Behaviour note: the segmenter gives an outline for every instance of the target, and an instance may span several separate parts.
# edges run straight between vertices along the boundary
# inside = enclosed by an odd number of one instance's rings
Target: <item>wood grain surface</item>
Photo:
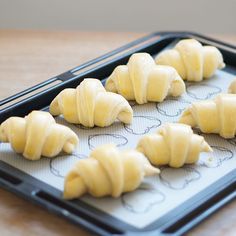
[[[0,100],[6,97],[61,73],[78,65],[123,45],[144,35],[144,33],[86,32],[74,32],[68,31],[60,32],[38,31],[10,30],[0,30]],[[40,236],[41,235],[50,236],[91,235],[79,227],[72,224],[64,219],[54,215],[35,205],[12,194],[0,189],[0,236],[17,235],[27,236],[30,235]],[[236,201],[229,204],[200,224],[188,233],[188,235],[236,235]],[[212,36],[231,43],[236,44],[236,35],[210,35]]]

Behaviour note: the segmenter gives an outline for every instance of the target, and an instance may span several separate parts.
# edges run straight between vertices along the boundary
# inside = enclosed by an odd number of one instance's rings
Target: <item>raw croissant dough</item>
[[[25,158],[31,160],[38,160],[42,156],[49,157],[53,157],[63,150],[64,151],[71,154],[78,142],[78,138],[76,134],[70,129],[62,125],[57,124],[52,116],[48,112],[38,111],[34,111],[24,118],[18,117],[11,117],[1,124],[0,129],[0,141],[5,142],[10,142],[13,149],[18,153],[22,153]]]
[[[236,77],[231,83],[228,89],[228,93],[236,94]]]
[[[157,64],[162,65],[166,65],[173,66],[178,72],[182,79],[190,81],[200,81],[204,78],[209,78],[214,74],[217,69],[221,69],[225,66],[221,52],[217,48],[213,46],[202,46],[201,43],[194,39],[185,39],[178,42],[174,48],[172,49],[165,50],[158,55],[155,60]]]
[[[78,198],[87,192],[95,197],[100,197],[110,195],[113,197],[119,197],[124,192],[134,191],[140,184],[145,176],[155,175],[159,173],[159,169],[152,167],[146,158],[141,153],[134,150],[119,151],[113,144],[108,144],[99,147],[92,151],[89,158],[80,160],[75,164],[73,168],[66,177],[64,185],[64,198],[69,199]]]
[[[198,126],[203,133],[216,133],[225,138],[234,138],[236,131],[236,95],[232,94],[219,94],[212,100],[207,100],[199,102],[192,103],[192,105],[184,111],[179,121],[180,123],[184,123],[194,127]]]
[[[131,107],[127,101],[121,96],[115,93],[107,92],[100,81],[96,79],[84,79],[76,89],[68,88],[60,92],[50,105],[50,113],[55,116],[58,115],[63,114],[64,118],[70,123],[81,124],[87,127],[92,127],[96,125],[102,127],[108,126],[112,124],[117,118],[121,121],[128,124],[132,122],[133,112]]]
[[[157,133],[153,134],[146,135],[141,138],[137,146],[137,150],[141,152],[149,159],[152,164],[157,165],[168,165],[177,168],[182,166],[185,164],[190,164],[194,163],[198,161],[200,152],[208,152],[212,150],[203,137],[193,133],[191,127],[187,125],[172,123],[167,123],[158,129]]]
[[[155,62],[151,56],[147,53],[136,53],[131,56],[127,64],[128,65],[123,65],[117,66],[113,72],[107,80],[105,87],[107,91],[115,92],[120,94],[128,100],[136,100],[137,103],[142,104],[146,103],[149,101],[156,102],[160,102],[164,100],[167,95],[179,96],[185,92],[185,85],[175,69],[169,66],[157,66]]]

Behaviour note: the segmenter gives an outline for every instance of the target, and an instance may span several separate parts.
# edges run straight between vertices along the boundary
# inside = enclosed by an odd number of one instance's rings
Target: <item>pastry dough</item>
[[[128,100],[136,100],[137,103],[142,104],[146,103],[149,101],[156,102],[160,102],[164,100],[167,95],[179,96],[185,92],[185,85],[175,69],[169,66],[157,66],[155,62],[151,56],[147,53],[136,53],[131,56],[127,64],[128,65],[123,65],[117,66],[113,72],[107,80],[105,87],[107,91],[115,92],[120,94]]]
[[[143,155],[143,154],[134,150],[119,151],[113,144],[107,144],[97,148],[93,151],[91,153],[89,158],[80,160],[75,164],[73,168],[66,177],[64,185],[64,198],[69,199],[77,198],[88,192],[90,194],[95,197],[100,197],[110,195],[113,197],[119,197],[124,192],[134,191],[140,184],[145,176],[154,175],[159,173],[159,169],[152,167],[148,161]]]
[[[81,124],[87,127],[99,126],[103,127],[111,125],[117,118],[121,121],[128,124],[132,122],[133,112],[131,107],[127,101],[121,96],[115,93],[107,92],[100,81],[96,79],[84,79],[76,89],[68,88],[60,92],[50,105],[50,113],[55,116],[58,115],[63,114],[66,121],[77,124]]]
[[[214,74],[217,69],[221,69],[225,66],[221,52],[217,48],[213,46],[202,46],[201,43],[194,39],[185,39],[180,41],[179,41],[173,49],[169,49],[165,50],[158,55],[155,60],[157,64],[162,65],[166,65],[173,66],[178,72],[182,79],[190,81],[200,81],[204,78],[209,78]]]
[[[63,151],[71,154],[78,142],[78,138],[76,134],[70,129],[62,125],[57,124],[52,116],[48,112],[38,111],[34,111],[24,118],[18,117],[11,117],[2,123],[0,127],[0,141],[5,142],[10,142],[13,149],[18,153],[22,153],[25,158],[31,160],[38,160],[42,156],[49,157],[53,157],[63,150]]]
[[[191,106],[184,111],[179,121],[180,123],[184,123],[194,127],[198,126],[203,133],[216,133],[225,138],[234,138],[236,131],[236,95],[232,94],[220,94],[212,100],[207,100],[193,103]]]
[[[203,137],[193,133],[193,132],[190,126],[182,124],[170,123],[166,123],[158,129],[157,133],[153,134],[146,135],[141,138],[137,146],[137,150],[143,153],[149,160],[153,165],[168,165],[175,168],[181,167],[185,164],[190,164],[194,163],[198,161],[200,152],[208,152],[212,150]]]
[[[228,89],[228,93],[236,94],[236,77],[231,83]]]

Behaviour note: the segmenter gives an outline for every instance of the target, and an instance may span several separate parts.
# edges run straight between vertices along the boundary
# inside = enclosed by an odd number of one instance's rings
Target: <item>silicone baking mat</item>
[[[60,117],[56,118],[57,122],[68,126],[74,130],[80,139],[79,145],[72,155],[61,155],[53,159],[44,158],[36,162],[29,161],[14,153],[9,144],[4,143],[0,143],[0,159],[12,166],[48,184],[63,192],[63,187],[64,177],[76,161],[87,157],[91,150],[102,144],[113,142],[121,149],[131,148],[135,148],[138,141],[142,135],[155,132],[160,125],[166,122],[176,122],[183,110],[191,104],[191,102],[214,98],[218,93],[227,92],[227,89],[234,76],[226,71],[217,71],[213,77],[200,83],[186,83],[186,93],[182,96],[178,98],[168,97],[163,103],[150,103],[143,105],[137,105],[134,102],[130,103],[134,111],[134,117],[132,125],[125,125],[119,122],[115,122],[112,126],[105,128],[85,128],[79,125],[73,125],[69,124]],[[185,165],[183,168],[175,169],[168,167],[162,167],[160,175],[147,178],[137,190],[133,192],[123,194],[120,198],[114,199],[108,197],[97,199],[86,195],[81,199],[86,203],[120,220],[137,228],[142,228],[150,224],[158,219],[218,180],[236,168],[236,138],[228,140],[226,140],[217,135],[208,135],[202,134],[213,149],[214,153],[202,153],[199,162],[194,165]],[[195,132],[200,133],[196,129]]]

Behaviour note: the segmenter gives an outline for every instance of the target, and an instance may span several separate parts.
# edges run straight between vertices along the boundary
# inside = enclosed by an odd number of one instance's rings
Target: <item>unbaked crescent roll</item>
[[[155,60],[158,65],[168,65],[173,67],[176,69],[183,80],[194,81],[200,81],[204,78],[209,78],[214,74],[217,69],[221,69],[225,67],[225,66],[221,52],[214,46],[202,46],[201,43],[194,39],[185,39],[179,41],[173,49],[169,49],[165,50],[158,55]]]
[[[212,151],[211,147],[207,143],[201,135],[194,134],[190,126],[182,124],[170,123],[166,123],[160,127],[156,133],[143,136],[140,140],[137,146],[137,150],[143,153],[149,160],[153,165],[168,165],[175,168],[179,168],[185,164],[191,164],[197,162],[199,158],[200,152],[207,152]]]
[[[102,84],[99,80],[95,79],[84,79],[76,89],[69,88],[65,89],[59,93],[50,105],[50,113],[55,116],[63,114],[65,120],[71,123],[77,124],[81,124],[87,127],[99,126],[102,127],[109,126],[117,119],[127,124],[132,123],[133,112],[131,107],[127,101],[120,95],[106,91]]]
[[[117,66],[113,72],[107,80],[105,87],[107,91],[115,92],[120,94],[128,100],[135,100],[139,104],[143,104],[149,102],[160,102],[164,100],[168,95],[174,96],[178,96],[182,95],[185,91],[185,85],[175,69],[169,66],[157,66],[153,58],[147,53],[136,53],[131,56],[127,64],[128,65],[123,65]]]
[[[225,138],[233,138],[236,133],[236,95],[232,94],[219,94],[212,100],[208,100],[192,103],[192,105],[184,111],[179,121],[181,123],[187,124],[193,127],[198,127],[204,133],[216,133]]]
[[[88,193],[95,197],[100,197],[110,195],[113,197],[119,197],[122,193],[135,190],[141,183],[144,177],[157,174],[159,173],[159,169],[152,167],[148,161],[143,155],[143,154],[134,150],[119,151],[113,144],[108,144],[99,147],[92,151],[89,158],[78,160],[65,178],[64,187],[64,198],[69,199],[78,198],[86,193]]]
[[[228,89],[228,93],[236,94],[236,77],[231,83]]]
[[[63,150],[64,152],[68,153],[72,153],[76,146],[78,142],[78,138],[76,134],[69,128],[65,126],[56,123],[54,119],[48,112],[38,111],[33,111],[28,115],[24,118],[18,117],[11,117],[2,123],[0,127],[0,141],[5,142],[9,142],[14,150],[18,153],[22,153],[25,158],[31,160],[38,160],[41,156],[50,157],[54,157]]]

